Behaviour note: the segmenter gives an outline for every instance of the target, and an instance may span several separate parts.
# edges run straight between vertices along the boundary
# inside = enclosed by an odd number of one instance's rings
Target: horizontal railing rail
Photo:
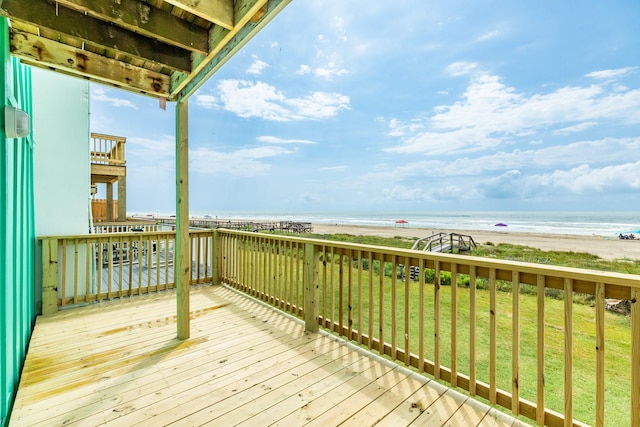
[[[43,314],[54,312],[60,307],[76,304],[108,300],[130,296],[158,292],[175,287],[174,262],[175,240],[175,231],[162,231],[152,232],[135,232],[104,233],[69,236],[48,236],[39,238],[42,244]],[[190,231],[191,284],[210,282],[212,277],[212,256],[213,236],[211,232]]]
[[[540,425],[563,426],[591,424],[640,426],[640,276],[491,259],[225,230],[219,230],[220,277],[213,280],[220,281],[304,319],[310,331],[321,326],[371,349],[511,411],[514,415],[527,417]],[[626,317],[605,311],[605,298],[628,300],[631,304],[630,316]],[[575,304],[574,299],[588,299],[593,306]],[[605,386],[616,384],[615,392]]]

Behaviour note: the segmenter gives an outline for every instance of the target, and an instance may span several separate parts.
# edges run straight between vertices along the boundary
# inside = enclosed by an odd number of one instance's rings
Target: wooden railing
[[[543,425],[557,426],[606,425],[640,426],[640,276],[472,257],[227,230],[191,231],[191,283],[226,284],[305,320],[307,330],[314,331],[321,327],[469,393]],[[52,237],[42,237],[43,269],[43,312],[59,306],[117,298],[163,290],[174,287],[173,253],[175,232],[152,232]],[[606,297],[631,301],[629,317],[604,310]],[[591,300],[594,306],[573,304],[575,299]]]
[[[249,233],[219,230],[221,281],[305,320],[308,329],[313,330],[319,325],[382,354],[507,409],[515,415],[527,417],[540,425],[565,426],[590,424],[599,426],[607,424],[640,426],[640,277],[636,276],[480,258]],[[605,297],[632,301],[630,318],[605,311]],[[594,307],[582,306],[588,312],[586,319],[574,313],[574,298],[592,298]],[[629,331],[621,342],[611,325],[624,322]],[[605,384],[616,384],[616,395],[611,394]],[[408,273],[411,269],[420,272],[414,281]],[[579,405],[582,419],[573,419]]]
[[[175,287],[174,266],[175,231],[169,232],[141,232],[39,237],[42,244],[43,304],[43,314],[54,312],[62,306],[106,300],[161,291]],[[191,243],[190,257],[191,261],[191,284],[210,282],[212,277],[212,232],[191,231],[190,235]]]
[[[129,223],[115,222],[113,223],[102,223],[94,224],[92,228],[94,234],[117,233],[129,233],[134,232],[138,233],[142,232],[146,233],[149,232],[162,231],[163,227],[162,225],[153,223],[139,223],[135,222]]]
[[[121,166],[125,164],[125,148],[126,138],[115,136],[95,133],[91,133],[91,140],[90,163]]]

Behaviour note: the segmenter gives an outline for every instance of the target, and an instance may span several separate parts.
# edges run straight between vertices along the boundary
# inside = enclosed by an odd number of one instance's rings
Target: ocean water
[[[225,213],[199,212],[192,215],[202,217],[206,215],[219,219],[269,221],[296,221],[323,224],[382,226],[400,226],[410,228],[421,228],[518,232],[585,235],[616,236],[620,233],[634,233],[640,236],[640,213],[634,212],[429,212],[399,213],[395,212],[381,213],[351,212],[339,213],[314,212],[295,213],[273,212],[229,212]],[[497,227],[498,223],[506,224],[506,227]],[[406,223],[396,224],[403,219]]]

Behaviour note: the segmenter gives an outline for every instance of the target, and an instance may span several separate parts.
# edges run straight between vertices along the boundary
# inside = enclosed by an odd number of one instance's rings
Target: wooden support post
[[[42,242],[42,315],[52,314],[58,311],[58,299],[57,295],[58,281],[58,243],[57,239],[44,239]]]
[[[106,195],[107,199],[106,204],[106,221],[109,222],[113,222],[114,218],[113,217],[113,183],[109,182],[107,183],[106,184]]]
[[[188,181],[188,99],[182,99],[176,103],[176,251],[174,259],[174,270],[177,292],[177,337],[182,340],[190,338],[190,304],[189,297],[191,273],[190,256]]]
[[[631,290],[631,340],[632,344],[631,359],[631,420],[630,425],[636,427],[640,426],[640,289],[635,288]]]
[[[126,221],[126,176],[118,176],[118,214],[117,221]]]
[[[310,332],[318,332],[319,328],[319,285],[318,281],[319,265],[319,252],[316,246],[311,243],[306,243],[304,253],[304,270],[303,274],[304,286],[304,307],[305,329]]]

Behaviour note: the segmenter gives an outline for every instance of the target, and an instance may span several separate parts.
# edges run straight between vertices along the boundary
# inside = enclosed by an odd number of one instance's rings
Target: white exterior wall
[[[32,69],[34,153],[35,223],[36,236],[57,235],[87,234],[89,230],[90,206],[90,165],[89,148],[90,128],[89,105],[89,83],[85,80],[66,76],[49,71],[36,68]]]
[[[33,112],[32,116],[34,144],[34,189],[35,231],[37,236],[88,234],[90,223],[90,155],[89,151],[90,129],[89,104],[89,85],[88,81],[63,75],[49,71],[33,68],[32,73]],[[42,294],[42,261],[41,245],[38,243],[36,251],[35,288],[36,311],[41,314]],[[67,258],[67,271],[73,271],[73,248],[68,248]],[[80,247],[78,253],[81,259],[85,259],[86,247]],[[67,297],[72,291],[72,281],[67,277]],[[79,275],[85,277],[84,263],[80,268]]]

